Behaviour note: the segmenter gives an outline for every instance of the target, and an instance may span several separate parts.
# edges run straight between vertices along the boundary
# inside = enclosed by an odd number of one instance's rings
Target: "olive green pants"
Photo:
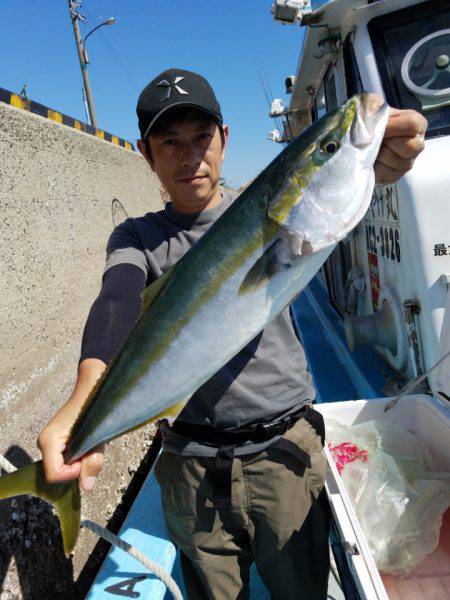
[[[326,465],[320,438],[306,419],[300,419],[283,435],[311,456],[311,468],[306,468],[291,454],[281,450],[269,448],[256,454],[235,458],[232,467],[231,509],[214,509],[211,502],[212,490],[209,474],[214,467],[214,459],[183,456],[167,452],[161,454],[155,467],[155,475],[161,487],[165,522],[171,539],[180,549],[184,580],[189,599],[212,600],[244,599],[249,597],[249,570],[253,560],[272,598],[286,600],[326,600],[329,566],[329,508],[323,487]]]

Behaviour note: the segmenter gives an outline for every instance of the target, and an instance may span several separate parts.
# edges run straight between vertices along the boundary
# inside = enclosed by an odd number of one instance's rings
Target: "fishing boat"
[[[355,230],[338,245],[319,273],[292,305],[291,314],[300,339],[304,346],[317,391],[317,410],[346,426],[371,421],[395,423],[415,433],[448,474],[450,470],[450,248],[448,191],[450,187],[450,4],[444,0],[331,0],[315,8],[305,0],[277,0],[271,10],[276,21],[299,26],[304,33],[297,73],[285,77],[286,91],[292,97],[287,107],[277,100],[270,111],[283,125],[271,138],[286,144],[327,111],[336,107],[353,94],[365,90],[381,94],[392,107],[418,110],[429,120],[425,150],[416,161],[414,168],[395,184],[376,186],[369,211]],[[326,487],[333,515],[330,546],[336,567],[330,576],[329,598],[393,599],[450,598],[450,511],[445,512],[438,547],[408,576],[383,575],[377,567],[347,491],[330,452],[326,446],[328,465]],[[174,578],[183,593],[183,584],[176,549],[169,540],[164,527],[158,487],[151,470],[122,527],[120,537],[141,550]],[[93,600],[118,597],[163,599],[168,591],[163,583],[122,550],[113,547],[99,571],[87,598]],[[252,573],[251,598],[269,598],[256,570]]]

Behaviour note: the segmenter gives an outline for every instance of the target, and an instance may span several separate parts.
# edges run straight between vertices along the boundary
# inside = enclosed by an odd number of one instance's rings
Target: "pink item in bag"
[[[338,470],[339,474],[341,475],[345,465],[358,459],[359,459],[363,462],[367,462],[367,450],[360,450],[355,444],[348,442],[344,442],[333,447],[330,442],[328,446]]]

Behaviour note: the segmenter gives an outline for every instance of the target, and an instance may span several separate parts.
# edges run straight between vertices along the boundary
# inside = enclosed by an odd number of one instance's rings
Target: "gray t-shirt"
[[[196,391],[178,417],[182,421],[198,424],[207,424],[224,430],[242,427],[259,422],[269,422],[295,411],[315,398],[315,392],[310,375],[307,370],[305,355],[294,331],[288,307],[283,312],[219,371]],[[221,203],[213,208],[194,214],[178,213],[170,202],[160,211],[137,218],[130,218],[115,228],[108,242],[105,270],[122,263],[130,263],[139,267],[146,273],[148,285],[179,260],[236,198],[238,194],[223,190]],[[189,440],[172,432],[169,427],[163,427],[164,448],[169,451],[190,455],[215,456],[216,449]],[[242,449],[235,451],[237,455],[258,451],[267,446],[267,442],[263,444],[247,444]]]

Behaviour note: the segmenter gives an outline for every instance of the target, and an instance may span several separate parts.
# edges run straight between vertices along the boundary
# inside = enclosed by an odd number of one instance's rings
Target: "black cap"
[[[223,120],[220,106],[210,85],[206,79],[199,74],[185,70],[172,68],[162,72],[149,83],[142,91],[139,97],[136,110],[138,118],[138,123],[142,141],[148,136],[151,128],[162,114],[175,107],[194,107],[202,110],[211,116],[222,126]]]

